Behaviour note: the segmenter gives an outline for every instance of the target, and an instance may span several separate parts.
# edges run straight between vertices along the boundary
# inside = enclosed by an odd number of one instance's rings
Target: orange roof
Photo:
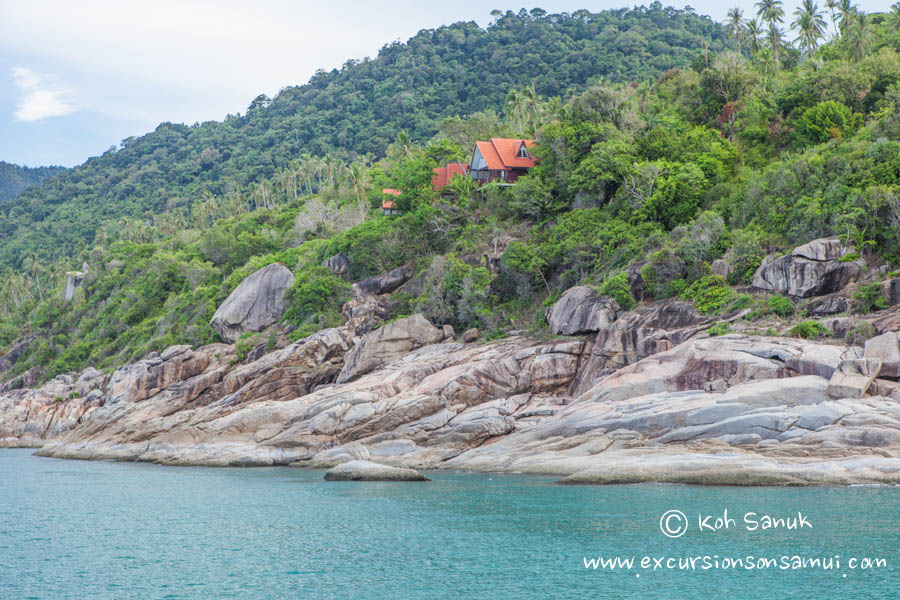
[[[526,139],[492,138],[487,142],[476,142],[477,147],[486,161],[489,170],[508,170],[512,168],[528,168],[535,167],[535,158],[519,158],[517,155],[523,143],[527,149],[534,145],[534,141]]]
[[[434,168],[432,178],[432,186],[434,190],[439,190],[443,188],[457,175],[465,175],[469,166],[458,163],[449,163],[447,166]]]
[[[390,200],[385,199],[383,200],[382,201],[382,209],[393,209],[395,206],[394,202]]]
[[[401,195],[401,190],[386,188],[382,190],[382,194],[387,194],[400,197],[399,196]]]

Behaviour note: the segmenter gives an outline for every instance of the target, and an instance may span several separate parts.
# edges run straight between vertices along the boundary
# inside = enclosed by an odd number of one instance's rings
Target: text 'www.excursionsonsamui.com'
[[[804,570],[839,571],[843,569],[854,571],[887,568],[886,558],[856,557],[843,558],[839,555],[824,557],[817,557],[794,555],[785,555],[773,557],[759,557],[750,555],[738,557],[723,557],[718,555],[672,556],[615,557],[584,557],[584,567],[588,569],[608,571],[630,571],[634,570],[651,571],[667,570],[696,571],[729,570],[757,570],[774,569],[787,571]]]

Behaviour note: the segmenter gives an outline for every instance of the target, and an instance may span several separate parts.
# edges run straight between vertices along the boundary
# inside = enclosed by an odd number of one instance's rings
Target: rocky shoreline
[[[557,475],[570,484],[656,482],[731,485],[900,484],[900,351],[896,333],[900,320],[895,308],[867,317],[877,335],[860,347],[834,340],[816,341],[741,332],[712,338],[707,331],[711,322],[686,301],[668,300],[624,311],[587,288],[573,288],[553,307],[549,321],[559,335],[550,339],[516,335],[489,342],[463,343],[448,327],[436,327],[419,314],[383,324],[385,296],[361,296],[344,307],[346,323],[267,353],[259,351],[240,363],[230,343],[199,347],[175,346],[106,375],[94,369],[58,377],[40,388],[0,391],[0,447],[37,447],[40,456],[75,459],[144,461],[170,465],[332,467],[355,460],[408,469],[441,469]]]

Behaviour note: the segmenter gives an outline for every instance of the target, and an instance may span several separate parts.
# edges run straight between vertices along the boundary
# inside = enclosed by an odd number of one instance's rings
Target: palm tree
[[[900,2],[895,2],[891,7],[891,12],[889,15],[889,21],[894,32],[900,32]]]
[[[760,42],[763,32],[760,23],[757,19],[751,19],[745,22],[745,27],[749,41],[750,41],[751,49],[754,54],[758,52],[760,48]]]
[[[838,35],[837,24],[835,10],[838,6],[838,0],[825,0],[825,6],[829,9],[833,26],[834,34],[835,39]]]
[[[861,61],[868,53],[871,47],[872,41],[872,30],[870,16],[860,10],[855,10],[848,14],[847,18],[842,20],[842,28],[844,32],[844,37],[850,57],[856,62]]]
[[[800,42],[800,48],[808,54],[812,53],[818,44],[818,40],[824,37],[824,33],[826,25],[818,6],[814,0],[803,0],[801,6],[796,9],[794,14],[796,18],[791,27],[798,30],[798,38]]]
[[[849,25],[851,20],[851,16],[855,9],[854,5],[852,4],[852,0],[838,0],[837,6],[840,16],[840,24],[839,29],[842,35],[843,34],[845,27]]]
[[[784,13],[782,0],[760,0],[755,4],[758,16],[768,25],[769,41],[775,56],[776,63],[780,62],[780,52],[782,44],[782,32],[777,26],[783,22]]]
[[[508,92],[506,103],[508,116],[515,122],[517,132],[521,133],[525,115],[525,99],[522,94],[522,93],[514,89]]]
[[[727,14],[726,26],[726,30],[730,36],[736,39],[738,46],[738,51],[742,51],[742,35],[744,30],[743,21],[743,11],[738,7],[730,8]]]

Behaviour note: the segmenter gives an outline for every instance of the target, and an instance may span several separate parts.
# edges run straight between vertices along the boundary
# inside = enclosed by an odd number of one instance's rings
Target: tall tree
[[[854,9],[842,21],[843,36],[847,52],[850,58],[856,62],[861,61],[869,52],[871,48],[873,35],[871,21],[869,15],[860,10]]]
[[[784,13],[783,0],[759,0],[756,4],[758,16],[768,25],[769,43],[775,55],[776,62],[780,62],[780,55],[783,35],[778,25],[783,23]]]
[[[750,43],[751,50],[754,54],[758,52],[760,48],[760,43],[763,33],[760,23],[756,18],[746,21],[745,26],[748,39]]]
[[[742,38],[744,30],[743,19],[743,11],[738,7],[734,7],[728,10],[725,27],[730,37],[734,38],[737,42],[739,53],[742,49]]]
[[[812,53],[818,45],[818,40],[824,37],[824,33],[826,25],[818,6],[814,0],[803,0],[800,6],[796,9],[794,14],[796,18],[792,24],[792,28],[798,30],[798,37],[800,48],[808,54]]]
[[[838,5],[838,0],[825,0],[825,4],[830,13],[835,39],[838,35],[836,11]]]

